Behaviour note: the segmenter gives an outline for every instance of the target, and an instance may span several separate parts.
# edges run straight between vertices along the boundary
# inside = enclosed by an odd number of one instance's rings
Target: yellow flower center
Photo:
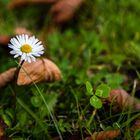
[[[30,45],[26,44],[25,44],[21,46],[20,50],[25,53],[29,53],[32,52],[32,47]]]

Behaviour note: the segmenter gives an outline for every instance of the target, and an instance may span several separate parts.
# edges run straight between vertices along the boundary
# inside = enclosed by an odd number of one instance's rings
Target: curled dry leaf
[[[112,90],[108,99],[108,101],[112,103],[113,101],[114,105],[118,105],[122,108],[128,109],[129,108],[136,109],[140,109],[140,102],[139,104],[136,98],[131,96],[125,91],[121,89],[116,89],[118,90]]]
[[[52,7],[50,12],[51,12],[54,22],[59,24],[62,23],[63,23],[71,19],[73,16],[78,7],[83,3],[83,0],[58,0]]]
[[[8,6],[9,9],[12,9],[20,7],[27,5],[31,5],[34,4],[38,5],[39,4],[45,4],[52,3],[58,0],[11,0]]]
[[[30,36],[32,35],[32,32],[23,27],[16,27],[15,30],[15,34],[18,35],[22,34],[26,34]]]
[[[47,59],[43,58],[44,59],[37,59],[37,61],[36,62],[28,63],[27,62],[23,64],[22,68],[20,69],[17,81],[18,86],[19,85],[27,85],[32,83],[35,82],[35,83],[45,81],[53,81],[60,80],[62,77],[61,72],[57,66],[51,61]],[[0,87],[4,87],[5,86],[14,79],[15,71],[16,73],[16,68],[12,68],[0,74]]]
[[[121,134],[121,131],[119,130],[108,130],[110,131],[106,131],[94,132],[92,136],[86,138],[85,140],[95,140],[93,139],[98,140],[108,140],[106,139],[112,140],[117,137]]]
[[[5,130],[7,127],[7,126],[2,118],[0,118],[0,140],[12,140],[10,138],[6,136],[6,134]]]
[[[31,32],[25,28],[23,27],[16,27],[14,31],[15,36],[16,35],[21,34],[26,34],[30,36],[32,35],[32,32]],[[2,45],[6,45],[6,47],[9,42],[11,38],[11,36],[5,35],[0,35],[0,44]]]
[[[138,129],[140,129],[140,117],[138,117],[135,121],[134,123],[130,129],[133,133],[134,132]]]
[[[0,75],[0,87],[4,87],[5,86],[14,79],[14,75],[15,75],[16,68],[12,68],[6,71],[1,74]]]
[[[0,35],[0,44],[3,45],[7,45],[10,39],[10,36],[2,35]]]
[[[73,16],[77,8],[82,4],[84,0],[11,0],[11,1],[8,6],[9,9],[12,9],[25,6],[26,5],[31,5],[36,4],[36,5],[40,4],[44,5],[45,4],[51,4],[52,2],[51,12],[50,12],[52,16],[55,23],[62,23],[67,21],[71,19]]]
[[[43,58],[44,59],[37,59],[37,61],[35,62],[29,63],[25,62],[22,66],[19,72],[18,78],[17,80],[17,84],[20,85],[27,85],[32,83],[35,82],[35,83],[43,81],[53,81],[60,80],[62,77],[61,72],[57,66],[51,61],[47,59]]]

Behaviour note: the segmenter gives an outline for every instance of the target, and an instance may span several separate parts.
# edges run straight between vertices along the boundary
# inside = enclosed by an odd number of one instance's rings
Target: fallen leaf
[[[4,35],[0,35],[0,44],[3,45],[7,45],[11,37],[9,36]]]
[[[23,27],[16,27],[14,32],[15,32],[16,35],[25,34],[30,35],[28,36],[32,36],[32,32]]]
[[[3,119],[1,117],[0,119],[0,140],[12,140],[10,138],[6,136],[6,134],[5,130],[7,127],[7,125],[5,124]]]
[[[134,123],[130,129],[133,133],[134,132],[138,129],[140,129],[140,117],[138,117],[135,121]]]
[[[19,72],[18,78],[17,80],[17,84],[20,85],[28,85],[34,82],[37,83],[37,82],[46,81],[53,81],[60,80],[62,77],[61,72],[57,66],[51,61],[47,59],[43,58],[44,59],[37,59],[37,61],[35,62],[29,63],[25,62],[22,66]]]
[[[14,35],[13,36],[15,35],[26,34],[30,36],[32,35],[32,32],[31,32],[25,28],[23,27],[16,27],[14,31]],[[11,38],[11,36],[5,35],[0,35],[0,44],[3,45],[7,46]]]
[[[118,90],[113,90],[110,92],[110,96],[109,96],[108,100],[111,104],[113,102],[114,105],[119,105],[120,107],[121,108],[126,109],[130,108],[135,109],[140,109],[140,102],[138,102],[136,98],[129,95],[126,91],[121,89],[116,89]]]
[[[92,136],[86,138],[85,140],[108,140],[106,139],[112,140],[117,137],[121,134],[121,131],[119,130],[108,130],[110,131],[106,131],[94,132]]]
[[[74,14],[78,7],[80,7],[80,6],[83,2],[83,0],[58,0],[51,8],[50,12],[52,16],[53,21],[58,24],[59,24],[69,21],[74,15]]]
[[[37,61],[35,62],[29,63],[25,62],[19,72],[17,82],[18,85],[26,85],[30,84],[34,82],[36,83],[39,82],[46,81],[50,82],[60,80],[62,77],[61,72],[57,66],[51,61],[47,59],[43,58],[41,59],[37,59]],[[0,88],[5,86],[10,82],[14,80],[15,72],[16,72],[16,68],[10,68],[10,69],[0,74]]]
[[[9,4],[8,3],[8,8],[11,9],[18,8],[23,6],[37,4],[35,5],[41,4],[43,5],[46,4],[52,3],[58,0],[11,0]]]
[[[14,75],[15,75],[16,68],[10,68],[10,69],[0,74],[0,87],[4,87],[5,86],[14,79]]]
[[[28,5],[37,5],[42,4],[40,5],[48,4],[52,4],[52,6],[50,10],[52,12],[50,12],[55,23],[59,23],[59,24],[67,21],[71,19],[73,16],[78,7],[82,4],[84,0],[11,0],[8,6],[9,9],[12,9],[22,7]]]

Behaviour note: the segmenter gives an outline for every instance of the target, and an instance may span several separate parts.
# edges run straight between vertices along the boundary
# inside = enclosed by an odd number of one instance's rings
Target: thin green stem
[[[14,82],[17,83],[18,75],[21,68],[24,62],[24,60],[20,62],[16,70],[14,77]]]
[[[19,72],[24,62],[24,61],[24,60],[20,62],[22,63],[19,63],[14,75],[14,79],[12,80],[15,82],[12,83],[14,90],[12,90],[13,96],[13,102],[14,100],[13,104],[14,112],[14,117],[13,126],[16,122],[16,98],[17,98],[16,94],[15,90],[16,92],[16,86]]]
[[[93,110],[92,115],[90,117],[89,121],[87,123],[87,128],[88,126],[88,129],[91,124],[91,122],[92,122],[97,110],[95,110],[97,109]]]
[[[81,114],[80,113],[78,101],[77,97],[74,92],[71,86],[70,88],[73,94],[76,101],[77,110],[78,114],[78,121],[80,125],[80,131],[82,139],[83,140],[84,140],[84,138],[82,128],[80,122],[81,124]]]
[[[34,86],[35,86],[43,101],[51,117],[53,121],[55,126],[60,138],[60,140],[64,140],[63,139],[58,127],[56,118],[54,116],[50,110],[47,104],[45,99],[40,90],[34,82]]]

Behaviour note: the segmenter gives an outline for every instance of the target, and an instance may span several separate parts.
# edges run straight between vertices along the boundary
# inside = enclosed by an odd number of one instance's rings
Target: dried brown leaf
[[[26,34],[30,36],[32,35],[32,32],[31,32],[25,28],[23,27],[16,27],[14,31],[15,36],[16,35],[21,34]],[[0,35],[0,44],[2,45],[6,45],[6,47],[9,42],[11,38],[10,36],[6,35]],[[13,36],[14,36],[14,35],[13,34]]]
[[[37,4],[35,5],[42,4],[46,4],[55,2],[57,0],[11,0],[8,6],[9,9],[12,9],[21,7],[26,5],[30,5]]]
[[[35,82],[35,83],[45,81],[50,81],[48,82],[60,80],[62,77],[61,72],[57,66],[51,61],[47,59],[43,58],[44,59],[37,59],[37,61],[35,62],[29,63],[25,62],[19,72],[17,82],[18,85],[27,85],[32,83]],[[15,71],[16,73],[16,68],[10,68],[10,69],[0,74],[0,88],[5,86],[14,79]]]
[[[50,9],[54,22],[58,24],[66,22],[70,20],[73,16],[78,7],[83,3],[83,0],[59,0],[52,6],[51,11]]]
[[[92,136],[86,138],[85,140],[109,140],[107,139],[112,140],[120,135],[120,130],[108,130],[110,131],[106,131],[94,132]]]
[[[19,85],[27,85],[32,83],[35,82],[35,83],[43,81],[53,81],[60,80],[62,77],[61,72],[57,66],[51,61],[47,59],[43,58],[44,59],[37,59],[37,61],[35,62],[29,63],[25,62],[21,68],[19,72],[17,83]]]
[[[16,68],[12,68],[0,74],[0,87],[4,87],[5,86],[14,79],[14,75],[15,75]]]
[[[26,5],[34,5],[43,4],[41,5],[53,3],[52,7],[51,8],[51,13],[56,24],[57,23],[62,23],[67,21],[71,19],[73,16],[78,7],[83,3],[83,0],[11,0],[11,1],[8,6],[9,9],[12,9],[25,6]]]
[[[12,140],[10,138],[6,136],[5,128],[7,128],[7,125],[5,124],[3,119],[1,117],[0,120],[0,140]]]
[[[140,117],[138,117],[135,121],[134,123],[130,129],[133,133],[134,132],[138,129],[140,129]]]
[[[0,35],[0,44],[3,45],[7,45],[10,39],[10,37],[5,35]]]
[[[129,95],[126,91],[121,89],[116,89],[118,90],[112,90],[108,99],[110,103],[111,102],[112,103],[113,101],[114,105],[119,105],[121,109],[122,108],[127,109],[129,108],[136,109],[140,109],[140,103],[138,103],[136,98]]]
[[[32,35],[32,32],[23,27],[16,27],[15,30],[15,34],[18,35],[22,34],[26,34],[30,36]]]

